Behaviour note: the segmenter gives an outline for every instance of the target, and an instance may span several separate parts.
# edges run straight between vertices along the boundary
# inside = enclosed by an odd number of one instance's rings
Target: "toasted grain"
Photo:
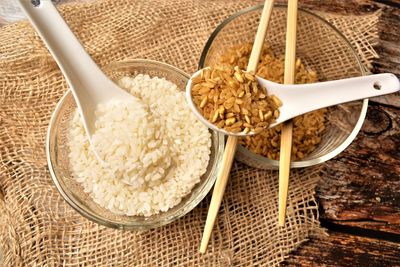
[[[305,157],[313,151],[321,141],[325,128],[326,115],[327,109],[321,109],[295,118],[293,121],[293,133],[292,160],[300,159]],[[255,153],[259,154],[272,159],[279,159],[280,133],[280,125],[264,131],[257,135],[241,139],[240,143]],[[283,83],[284,65],[284,57],[275,55],[270,47],[267,43],[263,49],[259,64],[257,68],[256,75],[271,81],[279,83]],[[252,44],[242,44],[229,48],[225,54],[221,56],[219,64],[224,64],[241,68],[246,68],[252,47]],[[295,82],[299,84],[310,83],[318,81],[318,76],[316,71],[307,69],[299,57],[296,61],[296,75]],[[257,92],[259,88],[254,86],[251,82],[251,84],[245,84],[244,89],[245,93],[243,97],[248,97]],[[267,111],[263,110],[264,117],[262,121],[257,113],[258,123],[268,121],[276,115],[275,112]],[[253,118],[252,108],[248,108],[248,117],[243,125],[252,123],[252,130],[256,122]],[[271,97],[272,100],[278,107],[283,104]],[[258,99],[265,99],[266,95],[262,93],[258,95]]]
[[[280,113],[276,112],[279,104],[282,104],[279,99],[275,96],[275,100],[268,96],[266,89],[258,85],[254,75],[243,71],[237,66],[218,65],[212,68],[204,69],[193,79],[192,96],[194,102],[203,116],[216,125],[228,131],[237,132],[244,132],[246,127],[250,129],[245,131],[255,131],[257,127],[266,129],[271,122],[277,118],[276,116],[263,116],[268,112],[275,115]],[[268,123],[258,124],[265,121]]]

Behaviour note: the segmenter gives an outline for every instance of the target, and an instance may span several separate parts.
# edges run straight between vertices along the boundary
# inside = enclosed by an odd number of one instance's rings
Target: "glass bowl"
[[[154,228],[172,222],[192,210],[206,195],[210,190],[215,181],[217,172],[222,158],[224,143],[224,136],[211,130],[212,141],[210,159],[206,173],[202,176],[200,181],[192,190],[190,194],[183,198],[179,204],[165,212],[160,213],[149,217],[117,215],[100,206],[93,201],[89,194],[84,192],[82,186],[73,177],[69,160],[68,133],[70,122],[76,109],[76,105],[72,94],[69,90],[62,98],[57,105],[52,115],[48,130],[46,144],[46,149],[48,164],[52,179],[63,198],[77,211],[84,216],[93,221],[106,226],[115,228],[136,230]],[[121,62],[112,63],[105,68],[105,72],[110,78],[115,80],[126,75],[148,74],[150,76],[155,76],[162,77],[176,84],[180,90],[184,90],[188,79],[189,75],[174,67],[160,62],[148,60],[130,60]]]
[[[311,69],[317,72],[320,81],[332,80],[365,75],[365,70],[359,58],[349,42],[337,29],[324,19],[308,11],[299,9],[298,13],[297,40],[297,46],[296,57],[300,58],[307,69]],[[300,160],[292,161],[291,167],[306,167],[321,163],[334,157],[344,150],[354,139],[362,126],[367,110],[368,100],[366,99],[335,106],[328,108],[326,128],[320,143],[312,153]],[[199,64],[199,69],[208,66],[212,66],[218,62],[220,56],[225,53],[227,48],[243,43],[253,42],[260,18],[263,5],[257,5],[243,10],[233,15],[221,23],[211,35],[203,50]],[[267,33],[266,39],[276,56],[284,55],[285,48],[286,28],[287,7],[276,5],[273,10]],[[252,167],[263,169],[275,169],[279,167],[279,162],[254,153],[239,144],[236,154],[236,159]]]

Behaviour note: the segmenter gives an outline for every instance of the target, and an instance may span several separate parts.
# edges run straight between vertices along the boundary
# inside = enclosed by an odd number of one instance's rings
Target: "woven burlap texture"
[[[224,198],[207,253],[202,256],[198,251],[209,203],[209,196],[189,214],[173,223],[155,230],[131,232],[106,228],[88,220],[80,215],[65,202],[52,182],[47,167],[44,144],[49,119],[57,102],[68,89],[67,85],[52,57],[27,21],[1,27],[0,32],[0,210],[0,250],[3,254],[3,266],[243,266],[277,266],[291,250],[297,247],[311,235],[322,233],[318,220],[318,209],[314,196],[314,188],[319,179],[322,166],[292,171],[287,217],[287,225],[284,229],[277,226],[277,172],[257,170],[238,163],[234,164]],[[202,49],[208,37],[218,24],[230,15],[241,9],[259,3],[255,1],[182,1],[107,0],[90,3],[65,5],[59,7],[64,18],[89,53],[101,67],[111,62],[131,58],[148,58],[169,63],[189,73],[195,70]],[[375,44],[378,13],[357,17],[321,14],[342,30],[356,48],[367,66],[376,55],[371,45]]]

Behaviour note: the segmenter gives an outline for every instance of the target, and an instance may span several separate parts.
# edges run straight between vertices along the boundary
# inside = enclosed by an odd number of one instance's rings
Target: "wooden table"
[[[285,266],[400,266],[400,93],[385,97],[371,99],[366,119],[361,131],[353,143],[345,151],[335,158],[325,163],[328,170],[327,175],[319,184],[317,191],[317,197],[320,205],[321,221],[322,226],[328,229],[326,237],[313,238],[301,246],[298,250],[293,252],[283,264]],[[400,1],[393,0],[369,1],[355,1],[335,0],[331,2],[314,0],[300,0],[300,6],[310,9],[333,12],[344,14],[359,14],[383,8],[383,15],[379,26],[380,32],[380,44],[376,49],[380,57],[373,63],[373,73],[391,72],[400,77]],[[20,19],[22,15],[16,7],[14,0],[1,0],[0,13],[0,25]]]

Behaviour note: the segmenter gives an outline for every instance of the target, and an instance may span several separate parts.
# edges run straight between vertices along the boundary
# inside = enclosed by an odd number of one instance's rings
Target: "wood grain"
[[[378,25],[379,32],[380,38],[379,45],[375,48],[380,57],[380,58],[374,61],[372,71],[376,73],[389,72],[395,73],[398,76],[400,76],[400,30],[399,32],[400,24],[400,1],[398,8],[381,5],[377,5],[383,8],[383,13],[379,24]]]
[[[325,164],[327,168],[326,174],[318,186],[317,193],[322,209],[322,218],[341,221],[348,221],[353,225],[355,220],[366,228],[380,229],[400,234],[400,117],[400,113],[398,108],[384,106],[376,104],[371,104],[367,113],[366,120],[355,141],[343,152],[338,156]]]
[[[398,243],[375,239],[356,236],[345,233],[329,232],[329,236],[322,236],[313,238],[291,254],[290,258],[285,261],[282,266],[342,266],[358,266],[379,267],[400,266],[400,260],[398,255],[400,254],[400,246]]]

